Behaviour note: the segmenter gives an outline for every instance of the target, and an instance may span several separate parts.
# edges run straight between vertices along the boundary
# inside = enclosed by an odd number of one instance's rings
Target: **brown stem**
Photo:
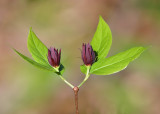
[[[79,88],[78,87],[74,87],[73,89],[75,96],[75,104],[76,110],[76,114],[79,114],[78,107],[78,94]]]

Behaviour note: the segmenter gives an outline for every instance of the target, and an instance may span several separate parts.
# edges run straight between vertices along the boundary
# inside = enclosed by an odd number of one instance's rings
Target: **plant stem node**
[[[75,87],[73,88],[74,92],[78,93],[79,89],[78,87]]]

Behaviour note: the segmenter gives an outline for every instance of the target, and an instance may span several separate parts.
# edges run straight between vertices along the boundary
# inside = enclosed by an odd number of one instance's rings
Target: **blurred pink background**
[[[65,67],[64,77],[76,86],[83,80],[84,76],[80,71],[79,67],[82,63],[80,49],[83,42],[90,42],[97,27],[99,15],[103,17],[110,27],[112,32],[112,36],[113,41],[109,56],[125,50],[134,46],[151,46],[148,50],[143,53],[140,58],[131,63],[126,69],[113,75],[105,76],[98,76],[92,75],[86,83],[80,88],[79,97],[79,110],[80,114],[160,114],[160,72],[159,68],[160,62],[160,20],[160,0],[78,0],[0,0],[0,114],[75,114],[74,99],[74,93],[58,76],[49,72],[38,69],[28,63],[19,57],[11,48],[15,48],[27,56],[31,57],[27,49],[27,39],[30,26],[40,39],[47,47],[54,46],[58,48],[62,48],[62,61]]]

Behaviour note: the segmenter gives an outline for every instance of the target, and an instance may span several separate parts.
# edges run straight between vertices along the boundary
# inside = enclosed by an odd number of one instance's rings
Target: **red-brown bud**
[[[92,65],[95,61],[95,53],[92,48],[92,46],[88,43],[89,44],[84,44],[83,42],[82,49],[82,59],[84,63],[84,64],[88,66],[88,65]]]
[[[50,65],[54,67],[58,67],[60,64],[61,52],[61,48],[58,53],[58,49],[52,48],[52,46],[49,50],[48,48],[48,61]]]

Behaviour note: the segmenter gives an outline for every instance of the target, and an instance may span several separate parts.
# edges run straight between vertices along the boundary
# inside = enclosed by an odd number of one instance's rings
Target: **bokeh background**
[[[96,76],[92,75],[86,83],[80,88],[79,97],[79,106],[80,114],[160,114],[160,42],[160,0],[0,0],[0,114],[74,114],[75,112],[73,91],[55,74],[42,70],[36,68],[19,57],[11,48],[11,47],[15,48],[27,56],[31,57],[27,49],[27,38],[30,26],[41,40],[47,47],[54,46],[58,48],[62,48],[62,61],[66,69],[64,76],[66,79],[75,85],[77,85],[84,79],[84,75],[80,71],[79,67],[82,63],[80,52],[81,47],[83,42],[90,42],[97,27],[99,15],[101,15],[109,25],[111,29],[113,37],[113,43],[109,55],[110,56],[134,46],[152,46],[147,50],[137,60],[133,62],[124,70],[115,74],[107,76]]]

